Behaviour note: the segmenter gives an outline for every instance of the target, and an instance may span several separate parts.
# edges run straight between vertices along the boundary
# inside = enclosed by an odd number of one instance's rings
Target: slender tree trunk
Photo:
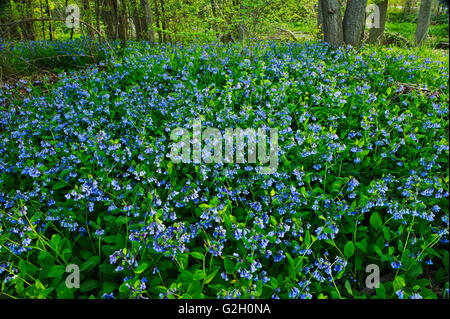
[[[49,21],[49,35],[50,41],[53,41],[53,36],[52,23],[53,22]],[[46,0],[46,5],[47,15],[50,20],[51,18],[51,12],[49,4],[49,2],[50,1]]]
[[[217,16],[216,5],[215,0],[210,0],[211,9],[213,18],[214,19],[213,24],[213,28],[216,35],[216,39],[219,40],[219,34],[217,22]]]
[[[238,40],[241,42],[245,41],[246,35],[246,31],[245,33],[246,28],[244,20],[244,6],[242,2],[242,0],[240,0],[238,4],[239,6],[239,16],[238,35]]]
[[[100,0],[95,0],[95,6],[96,22],[96,26],[97,30],[101,31],[100,30]]]
[[[340,0],[322,0],[323,18],[324,41],[334,46],[342,46],[343,42],[342,22],[340,10]]]
[[[144,31],[147,28],[143,25],[145,24],[145,20],[143,19],[143,15],[141,11],[138,9],[140,8],[137,2],[137,0],[131,0],[131,13],[130,13],[132,17],[134,26],[135,28],[136,37],[137,39],[141,39],[145,38]]]
[[[161,44],[163,41],[161,29],[160,22],[160,15],[157,0],[154,0],[155,9],[156,23],[158,36],[158,40]]]
[[[403,11],[403,15],[406,16],[411,14],[412,12],[412,10],[416,2],[416,0],[406,0],[404,4]]]
[[[426,39],[430,22],[432,1],[430,0],[422,0],[421,3],[419,12],[415,37],[415,44],[418,46],[422,45],[423,43]]]
[[[27,22],[22,24],[22,29],[24,36],[23,38],[26,40],[35,40],[34,23],[32,22]],[[33,8],[34,8],[31,0],[26,0],[22,2],[22,15],[24,19],[29,18],[33,18]]]
[[[164,0],[160,0],[161,10],[161,18],[162,26],[163,38],[163,42],[167,42],[168,40],[168,36],[166,32],[167,30],[167,19],[165,11],[164,2]]]
[[[106,34],[108,39],[112,39],[114,40],[118,39],[118,31],[119,27],[118,16],[118,6],[117,8],[118,2],[115,0],[104,0],[105,5],[101,8],[101,15],[103,19],[104,23],[106,27]]]
[[[14,20],[13,13],[13,9],[12,0],[11,1],[5,0],[7,1],[0,1],[0,21],[6,23],[10,21]],[[8,40],[19,39],[21,36],[18,29],[18,25],[17,24],[3,28],[0,27],[0,36],[3,36],[5,33]]]
[[[87,15],[87,20],[90,25],[92,25],[92,16],[90,7],[89,0],[83,0],[82,5],[83,3],[83,8],[85,12]],[[91,39],[94,39],[95,35],[95,31],[90,28],[88,28],[88,33]]]
[[[101,11],[100,0],[95,0],[95,6],[96,24],[96,29],[100,32],[101,32],[100,23]],[[97,38],[100,44],[102,43],[102,37],[98,34],[97,33]],[[102,3],[103,5],[103,0]]]
[[[153,17],[151,8],[149,0],[141,0],[141,6],[143,9],[145,13],[145,19],[147,27],[147,29],[145,30],[148,34],[148,39],[152,42],[156,41],[155,40],[153,26]]]
[[[45,21],[42,21],[42,30],[43,38],[44,42],[46,40],[45,27]],[[44,12],[42,0],[38,1],[40,2],[40,8],[41,18],[45,18],[43,16],[43,12]]]
[[[117,28],[118,38],[123,41],[127,41],[128,39],[128,19],[127,8],[127,4],[126,0],[120,0],[122,1],[118,2],[117,9],[117,14],[118,26]]]
[[[343,24],[343,32],[344,42],[354,47],[359,47],[361,39],[361,36],[364,25],[365,12],[367,4],[367,0],[347,0],[347,5],[344,17]]]
[[[319,30],[320,33],[323,34],[323,13],[322,0],[318,0],[317,3],[317,26]],[[323,39],[323,36],[322,37]]]
[[[373,44],[375,43],[379,43],[380,40],[384,33],[386,22],[387,16],[388,0],[384,0],[384,1],[378,4],[380,17],[379,18],[379,28],[371,28],[370,30],[368,42]]]

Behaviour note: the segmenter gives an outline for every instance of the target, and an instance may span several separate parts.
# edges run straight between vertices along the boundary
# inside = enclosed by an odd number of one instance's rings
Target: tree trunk
[[[13,15],[13,11],[12,7],[13,7],[10,1],[2,1],[4,2],[0,2],[0,21],[6,23],[10,21],[14,20]],[[4,28],[0,27],[0,35],[2,35],[2,37],[5,33],[8,40],[19,39],[20,39],[21,36],[19,32],[18,25],[19,24],[14,24],[16,25],[9,26]]]
[[[100,25],[101,7],[100,9],[100,0],[95,0],[95,6],[96,24],[96,29],[100,32],[101,32]],[[100,44],[102,43],[102,37],[98,34],[97,33],[97,37]]]
[[[45,21],[42,21],[42,32],[44,42],[46,40],[45,27]],[[40,2],[40,12],[41,18],[44,18],[43,13],[44,12],[42,0],[38,1]]]
[[[152,42],[156,41],[155,40],[153,28],[153,17],[151,8],[149,0],[141,0],[141,6],[143,9],[145,13],[145,19],[147,27],[147,29],[145,30],[148,34],[147,38]]]
[[[117,39],[117,31],[116,33],[117,25],[117,10],[116,1],[112,0],[105,0],[105,4],[102,8],[101,13],[102,18],[106,27],[106,34],[108,39],[113,39],[113,40]]]
[[[163,41],[166,42],[167,42],[169,37],[167,33],[166,34],[167,26],[167,18],[165,13],[164,0],[160,0],[161,8],[161,18]]]
[[[340,0],[322,0],[323,18],[323,22],[324,38],[325,42],[330,44],[333,46],[342,46],[343,42],[342,22],[340,10]]]
[[[323,1],[319,0],[317,2],[317,26],[319,30],[320,33],[323,34],[323,11],[322,2]]]
[[[379,18],[379,28],[371,28],[370,31],[368,42],[373,44],[379,42],[384,32],[386,23],[387,16],[388,0],[384,0],[384,1],[379,4],[378,3],[380,17]]]
[[[365,16],[365,12],[367,4],[367,0],[348,0],[343,22],[343,32],[344,42],[354,47],[359,47],[361,39],[362,29],[364,28]]]
[[[128,26],[128,22],[127,5],[126,0],[121,0],[118,5],[117,18],[118,16],[118,38],[123,41],[127,41],[128,39],[128,31],[127,33]]]
[[[430,22],[432,1],[430,0],[422,0],[421,3],[419,12],[418,17],[416,33],[415,38],[415,44],[418,46],[422,45],[422,44],[426,39]]]
[[[53,41],[53,36],[52,23],[53,22],[49,21],[49,35],[50,41]],[[46,5],[47,15],[50,20],[51,18],[51,13],[50,9],[49,2],[50,1],[46,0]]]
[[[415,5],[416,1],[417,0],[406,0],[404,4],[403,11],[403,15],[406,16],[411,14],[412,12],[413,6]]]
[[[87,15],[87,19],[88,23],[92,26],[92,16],[89,3],[89,0],[83,0],[82,5],[83,3],[83,8],[85,12]],[[94,39],[95,35],[94,30],[90,28],[86,28],[88,29],[88,33],[91,39]]]
[[[239,16],[238,35],[238,40],[241,42],[245,41],[246,34],[245,33],[244,11],[244,7],[241,0],[239,4]]]
[[[163,41],[161,29],[160,22],[160,17],[158,5],[157,0],[154,0],[155,9],[156,23],[158,36],[158,40],[161,44]]]
[[[211,9],[213,18],[213,29],[216,35],[216,39],[219,40],[219,34],[217,20],[218,18],[216,9],[216,5],[215,0],[210,0]]]
[[[146,37],[146,29],[147,29],[145,17],[145,11],[139,10],[141,9],[139,4],[138,4],[137,0],[131,0],[131,13],[133,20],[134,28],[135,26],[136,37],[138,40],[145,39]]]
[[[34,23],[32,22],[26,22],[22,24],[23,39],[28,40],[35,40]],[[23,6],[22,10],[22,15],[23,19],[29,18],[33,18],[33,8],[32,1],[30,0],[26,0],[21,3]]]

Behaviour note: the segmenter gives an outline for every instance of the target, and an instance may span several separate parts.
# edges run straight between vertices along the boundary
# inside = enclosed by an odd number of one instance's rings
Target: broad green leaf
[[[371,215],[370,220],[370,225],[376,229],[377,229],[381,227],[383,223],[381,218],[379,214],[376,212],[375,212]]]
[[[344,254],[347,258],[351,258],[349,257],[353,256],[355,248],[354,249],[354,245],[352,241],[348,241],[344,247]]]

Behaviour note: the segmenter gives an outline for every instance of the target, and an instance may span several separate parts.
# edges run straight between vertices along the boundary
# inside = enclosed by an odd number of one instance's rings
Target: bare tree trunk
[[[100,0],[94,0],[96,1],[95,4],[96,23],[96,27],[100,32]]]
[[[218,16],[217,13],[215,0],[210,0],[211,9],[213,18],[214,19],[213,26],[214,31],[216,35],[216,39],[219,40],[219,33],[217,21]]]
[[[131,0],[131,14],[133,22],[135,28],[136,38],[138,39],[142,39],[146,38],[144,33],[146,29],[145,23],[146,25],[144,14],[143,12],[139,10],[140,8],[138,4],[137,0]]]
[[[360,44],[362,31],[364,27],[365,12],[367,4],[367,0],[348,0],[343,22],[343,32],[344,42],[354,47],[359,47]]]
[[[323,18],[324,41],[334,46],[342,46],[343,42],[342,22],[340,10],[340,0],[322,0]]]
[[[164,0],[160,0],[161,8],[161,18],[163,37],[163,41],[166,42],[169,40],[170,42],[169,35],[166,33],[167,29],[167,19],[165,11],[164,2]]]
[[[83,3],[83,8],[85,12],[87,15],[87,20],[90,25],[92,25],[92,16],[89,3],[89,0],[83,0],[82,5]],[[94,31],[90,28],[88,28],[88,33],[91,39],[94,39],[95,35]]]
[[[323,11],[322,2],[323,1],[319,0],[317,2],[317,25],[320,32],[321,33],[323,34]]]
[[[412,10],[417,0],[406,0],[404,4],[403,11],[403,15],[406,16],[411,14],[412,12]]]
[[[117,39],[117,31],[116,33],[117,27],[117,3],[113,0],[105,0],[105,4],[102,8],[101,15],[103,20],[106,27],[106,34],[108,39]]]
[[[128,26],[128,22],[127,5],[126,0],[121,0],[117,8],[118,8],[117,12],[118,22],[118,38],[123,41],[127,41],[128,39],[128,30],[127,32]]]
[[[386,22],[387,16],[388,0],[384,0],[384,1],[378,4],[380,17],[379,18],[379,28],[371,28],[370,30],[368,42],[373,44],[379,42],[381,38],[384,33]]]
[[[35,40],[34,23],[32,22],[27,22],[22,25],[23,38],[26,40]],[[21,3],[23,5],[22,10],[22,14],[23,18],[33,18],[33,8],[32,1],[30,0],[22,0]]]
[[[163,41],[161,29],[160,22],[160,17],[158,5],[157,0],[154,0],[155,9],[156,23],[158,36],[158,40],[161,44]]]
[[[49,35],[50,41],[53,41],[53,36],[52,23],[53,22],[49,21]],[[46,0],[46,5],[47,15],[50,20],[51,18],[51,13],[50,9],[49,2],[50,1]]]
[[[43,38],[44,42],[46,40],[45,27],[45,23],[46,22],[42,21],[42,30]],[[41,18],[43,18],[43,12],[44,12],[42,0],[40,0],[40,8]]]
[[[148,34],[148,39],[152,42],[156,41],[155,40],[153,26],[153,17],[151,8],[149,0],[141,0],[141,6],[144,10],[145,14],[145,18],[147,27],[146,31]]]
[[[6,1],[0,2],[0,21],[5,22],[13,20],[13,7],[11,1]],[[0,27],[0,36],[3,37],[6,35],[7,40],[20,39],[21,35],[18,29],[17,25],[12,25],[12,26],[4,28],[4,29]]]
[[[239,17],[238,36],[239,41],[241,42],[245,41],[246,35],[245,31],[246,29],[244,19],[244,7],[242,3],[242,0],[240,0],[239,5]]]
[[[418,16],[417,26],[416,30],[415,39],[415,44],[418,46],[422,45],[422,44],[426,39],[430,22],[432,1],[430,0],[423,0],[421,1],[420,10]]]

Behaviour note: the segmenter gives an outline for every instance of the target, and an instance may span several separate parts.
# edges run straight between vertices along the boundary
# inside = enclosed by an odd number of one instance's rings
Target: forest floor
[[[141,42],[113,43],[115,51],[95,58],[101,63],[93,65],[81,40],[20,46],[14,48],[28,59],[64,53],[66,58],[48,64],[60,73],[36,84],[34,77],[0,88],[0,248],[1,295],[13,298],[423,298],[448,298],[448,199],[449,195],[448,156],[448,61],[440,50],[366,46],[358,50],[330,47],[322,43],[256,42],[251,49],[240,44],[217,45],[161,46]],[[276,173],[263,174],[264,163],[177,162],[172,152],[175,141],[171,132],[183,127],[189,132],[198,118],[203,127],[218,128],[220,133],[229,128],[276,129],[276,143],[269,146],[276,151]],[[65,282],[67,264],[80,266],[80,289],[69,289]],[[367,265],[377,266],[382,279],[378,289],[367,293]]]

